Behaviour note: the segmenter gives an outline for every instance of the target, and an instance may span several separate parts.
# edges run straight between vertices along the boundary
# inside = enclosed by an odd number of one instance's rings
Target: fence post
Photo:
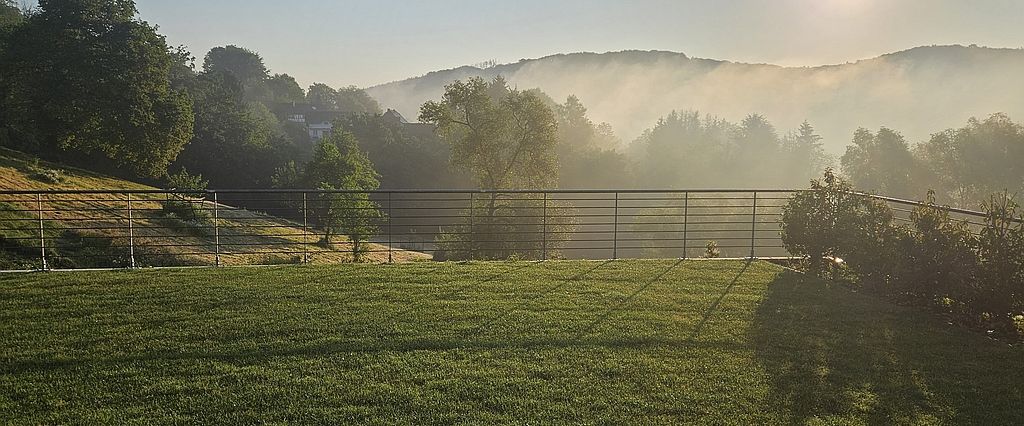
[[[688,205],[689,193],[688,191],[684,193],[684,208],[683,241],[683,252],[682,259],[687,259],[688,239]]]
[[[470,256],[475,259],[476,250],[475,235],[475,192],[470,192],[470,225],[469,234],[470,235],[466,236],[469,243]]]
[[[388,232],[388,262],[393,264],[393,241],[392,222],[393,218],[392,211],[392,192],[388,191],[388,213],[387,211],[388,218],[387,228]]]
[[[548,193],[544,191],[543,196],[542,219],[542,260],[547,260],[547,207]]]
[[[129,242],[129,268],[136,269],[136,262],[134,248],[134,238],[133,215],[131,192],[126,192],[127,200],[128,220]]]
[[[220,244],[219,221],[219,202],[217,192],[213,192],[214,204],[214,217],[215,239],[215,266],[219,267],[221,266],[220,251]]]
[[[750,259],[755,259],[756,227],[757,203],[758,195],[757,191],[753,191],[753,203],[751,227],[751,238]]]
[[[618,222],[619,198],[619,193],[615,192],[614,212],[613,227],[613,259],[617,259],[617,244]]]
[[[302,244],[303,250],[303,263],[308,265],[309,261],[309,253],[308,232],[307,209],[307,192],[303,191],[302,194],[302,202],[303,230],[303,240]]]
[[[41,194],[36,192],[37,209],[41,255],[41,267],[43,271],[48,270],[45,241],[43,218],[41,200]]]

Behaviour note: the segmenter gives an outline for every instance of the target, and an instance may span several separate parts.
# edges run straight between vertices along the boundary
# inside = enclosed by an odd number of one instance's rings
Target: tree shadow
[[[688,338],[689,341],[693,341],[698,337],[705,326],[722,301],[734,287],[742,276],[747,270],[753,259],[749,259],[744,262],[743,267],[725,288],[715,301],[707,309],[702,316],[701,320],[690,334]]]
[[[967,424],[1021,424],[1024,420],[1024,396],[1017,386],[1023,379],[1024,352],[941,322],[938,318],[923,311],[899,306],[797,273],[786,270],[770,284],[753,322],[751,336],[757,357],[770,375],[773,388],[770,398],[775,411],[788,414],[793,424],[847,422],[852,421],[873,424],[938,423]]]
[[[664,276],[683,262],[683,258],[678,260],[648,280],[627,297],[601,314],[594,320],[581,330],[577,335],[577,339],[581,339],[590,333],[614,314],[622,309],[639,295]]]
[[[537,300],[542,298],[559,290],[571,282],[575,282],[584,279],[587,275],[614,261],[612,260],[605,260],[588,269],[568,277],[560,280],[555,284],[532,296],[523,301],[516,306],[503,312],[478,326],[468,330],[463,333],[464,336],[470,336],[478,334],[489,328],[515,311],[520,310]]]

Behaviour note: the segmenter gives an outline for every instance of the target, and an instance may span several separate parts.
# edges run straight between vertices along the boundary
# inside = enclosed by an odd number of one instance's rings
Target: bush
[[[62,171],[55,169],[39,169],[29,174],[29,177],[38,181],[50,184],[59,184],[64,182],[65,178],[64,174]]]
[[[980,235],[978,242],[978,252],[981,264],[980,278],[982,284],[978,289],[978,303],[983,311],[998,315],[1011,311],[1018,312],[1024,311],[1024,223],[1024,219],[1019,212],[1019,206],[1006,192],[993,195],[983,204],[986,212],[985,226]]]
[[[704,258],[716,258],[720,257],[721,253],[717,241],[707,241],[705,247],[705,251],[703,255]]]
[[[177,173],[167,177],[167,185],[170,189],[184,192],[171,194],[168,199],[161,203],[162,210],[165,215],[196,224],[207,223],[210,218],[209,213],[203,209],[204,198],[208,183],[199,175],[190,175],[187,170],[183,169]]]
[[[811,181],[811,190],[795,194],[783,209],[782,226],[782,240],[785,247],[790,253],[807,257],[812,272],[821,275],[830,275],[831,271],[824,261],[828,258],[841,258],[853,268],[860,270],[873,279],[885,276],[888,269],[884,257],[895,233],[892,227],[892,211],[882,203],[854,193],[850,185],[838,177],[829,169],[822,180]]]
[[[910,226],[895,226],[891,209],[884,202],[853,192],[848,184],[827,171],[824,180],[812,182],[812,190],[796,194],[784,208],[782,223],[782,240],[791,254],[807,256],[813,271],[826,276],[824,258],[833,257],[847,266],[845,270],[863,287],[910,302],[941,308],[967,321],[1014,336],[1019,336],[1024,312],[1024,219],[1019,212],[1019,207],[1007,193],[994,195],[984,205],[986,219],[979,236],[974,235],[967,222],[950,218],[950,208],[936,204],[934,192],[929,191],[926,202],[914,208],[909,217]]]
[[[951,220],[948,207],[937,206],[934,191],[929,191],[926,204],[915,208],[909,217],[914,229],[902,235],[899,256],[898,288],[905,295],[923,302],[940,304],[946,299],[963,302],[972,299],[971,287],[975,284],[978,265],[978,258],[975,249],[977,242],[966,222]]]

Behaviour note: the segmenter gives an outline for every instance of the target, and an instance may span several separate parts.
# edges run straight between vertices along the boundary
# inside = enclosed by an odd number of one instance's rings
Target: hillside
[[[53,268],[118,267],[127,266],[128,248],[126,197],[121,194],[74,194],[42,197],[42,210],[49,265]],[[176,216],[165,208],[166,195],[158,194],[145,196],[138,195],[133,203],[135,257],[139,266],[201,266],[216,264],[213,217],[202,217],[192,220]],[[220,204],[217,224],[220,229],[221,265],[297,263],[302,260],[304,242],[316,241],[315,229],[304,237],[301,224],[257,212]],[[0,190],[151,190],[156,188],[82,170],[40,161],[21,153],[0,148]],[[39,230],[35,211],[36,205],[34,196],[0,194],[0,269],[32,269],[40,267]],[[335,263],[351,261],[348,242],[339,241],[329,248],[314,244],[306,245],[310,263]],[[386,246],[371,244],[366,261],[387,261]],[[395,250],[395,261],[406,261],[430,258],[420,253]],[[199,212],[212,210],[214,203],[202,200],[189,200]],[[47,178],[48,173],[59,179]]]
[[[971,116],[983,117],[995,112],[1004,112],[1015,118],[1024,117],[1024,79],[1024,50],[955,46],[920,47],[846,64],[814,67],[786,67],[692,58],[680,53],[656,51],[635,51],[561,54],[487,68],[462,67],[368,88],[367,92],[385,106],[395,108],[408,117],[418,117],[418,107],[427,100],[439,98],[445,83],[474,76],[489,78],[499,74],[519,88],[539,87],[558,101],[573,93],[589,108],[589,116],[596,122],[608,121],[625,141],[630,141],[671,110],[695,109],[737,122],[749,113],[763,113],[783,132],[796,128],[804,120],[810,121],[824,137],[829,151],[838,152],[849,142],[856,127],[877,128],[884,125],[900,131],[912,142],[923,140],[936,131],[962,125]]]

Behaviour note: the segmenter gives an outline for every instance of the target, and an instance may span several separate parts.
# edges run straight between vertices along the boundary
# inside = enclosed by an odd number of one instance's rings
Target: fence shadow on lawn
[[[757,311],[750,333],[757,357],[771,377],[774,390],[771,402],[777,411],[791,413],[793,424],[853,417],[871,424],[916,423],[989,424],[1024,424],[1024,395],[1017,388],[1024,379],[1020,350],[946,323],[940,317],[923,310],[892,305],[867,295],[852,293],[850,289],[790,271],[780,273],[770,285]]]

